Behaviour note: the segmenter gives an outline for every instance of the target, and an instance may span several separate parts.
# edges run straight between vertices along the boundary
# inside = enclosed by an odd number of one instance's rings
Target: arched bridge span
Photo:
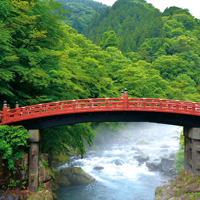
[[[13,109],[9,109],[5,103],[1,115],[1,121],[0,125],[6,124],[11,125],[22,125],[28,129],[41,129],[64,125],[87,122],[152,122],[161,123],[184,126],[185,127],[200,127],[200,103],[189,102],[183,101],[162,99],[144,98],[129,98],[127,93],[119,98],[106,98],[90,99],[72,100],[41,104],[23,107],[18,107],[18,105]]]

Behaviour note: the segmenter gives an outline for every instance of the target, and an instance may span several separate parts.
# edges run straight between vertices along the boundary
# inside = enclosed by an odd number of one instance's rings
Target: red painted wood
[[[3,111],[0,111],[1,122],[0,125],[12,123],[25,120],[45,117],[50,116],[88,112],[127,111],[145,111],[154,112],[173,113],[200,116],[200,103],[189,102],[185,101],[171,100],[164,99],[142,98],[128,98],[128,95],[124,95],[123,97],[117,98],[109,98],[87,99],[71,100],[35,105],[17,108],[8,110],[7,107],[3,107]]]

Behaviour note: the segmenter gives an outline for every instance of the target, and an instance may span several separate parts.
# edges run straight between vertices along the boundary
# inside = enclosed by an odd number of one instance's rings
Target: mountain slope
[[[101,40],[102,34],[106,31],[114,30],[119,38],[119,46],[122,51],[125,52],[135,51],[145,40],[145,38],[151,38],[158,37],[160,33],[161,29],[163,25],[162,14],[158,9],[154,8],[151,4],[147,4],[144,0],[118,0],[111,8],[107,8],[106,11],[93,19],[86,30],[83,32],[86,37],[91,40],[97,44],[99,44]]]
[[[95,1],[89,0],[58,0],[58,2],[63,3],[62,9],[63,9],[70,13],[63,15],[67,17],[65,20],[65,23],[70,26],[74,28],[79,32],[77,33],[82,33],[85,28],[87,27],[91,20],[94,16],[100,14],[100,13],[105,11],[107,7],[108,6]]]

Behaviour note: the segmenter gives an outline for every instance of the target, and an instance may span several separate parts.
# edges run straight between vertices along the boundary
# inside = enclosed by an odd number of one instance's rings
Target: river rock
[[[166,144],[165,144],[160,147],[161,148],[169,148],[170,146]]]
[[[163,152],[170,151],[168,149],[162,149],[161,152]]]
[[[135,151],[135,154],[141,154],[139,155],[145,154],[141,151],[139,149],[136,153]]]
[[[116,160],[111,163],[113,163],[118,166],[123,164],[125,162],[123,160],[117,159]]]
[[[149,156],[148,156],[144,154],[140,155],[137,155],[132,158],[134,158],[140,163],[147,162],[145,161],[149,160]]]
[[[161,168],[161,162],[159,161],[148,161],[147,160],[146,165],[150,171],[154,171],[162,169]]]
[[[105,168],[101,166],[97,166],[92,169],[99,170],[101,170]]]
[[[174,171],[172,169],[174,168],[175,170],[175,163],[174,165],[175,160],[173,158],[167,157],[162,157],[161,160],[161,165],[162,171],[167,172]]]
[[[54,180],[54,184],[58,184],[60,187],[68,185],[72,185],[83,184],[89,183],[95,180],[94,178],[85,172],[84,172],[82,168],[78,167],[68,167],[63,169],[59,172],[56,173],[56,179]]]
[[[140,149],[136,147],[132,147],[131,150],[131,151],[135,150],[139,150]]]

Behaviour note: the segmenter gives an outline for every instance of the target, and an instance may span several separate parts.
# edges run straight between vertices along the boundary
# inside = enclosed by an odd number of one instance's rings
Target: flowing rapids
[[[183,129],[180,127],[167,125],[151,124],[150,128],[142,129],[138,130],[138,136],[135,132],[127,142],[116,142],[112,144],[105,150],[94,152],[96,151],[89,151],[87,157],[83,159],[72,159],[72,162],[61,166],[57,169],[65,168],[69,166],[80,166],[86,172],[95,178],[95,181],[87,185],[68,187],[63,187],[56,191],[59,200],[132,200],[153,200],[155,196],[155,190],[157,186],[167,184],[172,177],[168,176],[169,175],[158,171],[149,171],[145,163],[140,165],[137,160],[133,157],[138,150],[131,150],[132,147],[136,147],[149,157],[150,161],[164,156],[168,156],[171,154],[176,152],[179,148],[179,141],[172,136],[177,136],[177,132],[179,132]],[[151,143],[144,145],[138,145],[135,143],[136,139],[142,137]],[[115,160],[120,161],[120,165],[116,165]],[[101,167],[101,170],[93,169],[96,167]],[[168,148],[162,148],[164,145],[168,145]]]

